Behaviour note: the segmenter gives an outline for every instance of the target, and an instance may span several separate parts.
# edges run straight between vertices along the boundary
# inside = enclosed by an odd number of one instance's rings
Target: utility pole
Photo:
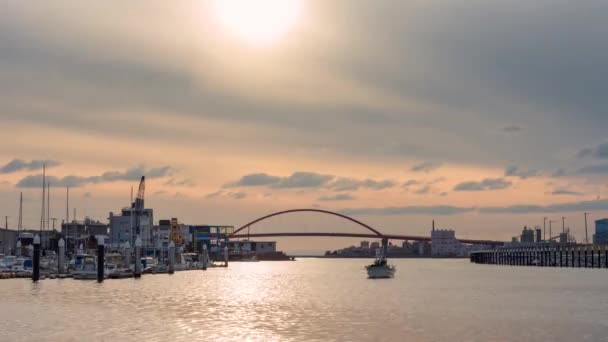
[[[53,232],[55,229],[55,224],[58,219],[56,218],[51,218],[52,222],[53,222],[52,226]]]
[[[552,233],[552,223],[556,222],[552,220],[549,220],[549,239],[551,242],[553,238]]]
[[[588,230],[587,219],[588,213],[586,212],[584,213],[585,225],[585,243],[588,244],[589,244],[588,235]]]
[[[547,217],[544,217],[543,220],[543,240],[546,241],[546,227]]]
[[[565,226],[565,219],[567,218],[563,217],[562,218],[562,226],[564,235],[566,233]]]

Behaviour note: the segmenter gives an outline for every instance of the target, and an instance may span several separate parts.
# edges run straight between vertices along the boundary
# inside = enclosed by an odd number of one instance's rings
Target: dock
[[[470,256],[470,262],[478,264],[521,266],[552,267],[587,268],[608,269],[608,249],[606,245],[577,245],[567,246],[530,247],[520,248],[500,247],[491,249],[472,252]]]

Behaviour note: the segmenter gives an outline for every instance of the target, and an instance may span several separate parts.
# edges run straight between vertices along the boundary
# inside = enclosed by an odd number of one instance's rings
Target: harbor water
[[[146,275],[140,279],[107,280],[103,283],[65,279],[47,279],[35,284],[26,279],[0,280],[0,341],[331,341],[608,341],[608,270],[478,265],[463,259],[410,259],[390,260],[398,268],[394,279],[372,280],[366,278],[364,267],[370,260],[354,259],[301,259],[295,262],[231,263],[228,268],[216,268],[205,271],[186,271],[173,274]]]

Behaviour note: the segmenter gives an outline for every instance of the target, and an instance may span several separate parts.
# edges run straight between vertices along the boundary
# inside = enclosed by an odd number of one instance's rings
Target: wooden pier
[[[483,264],[521,266],[555,267],[588,268],[608,269],[608,249],[606,245],[554,245],[550,246],[512,247],[503,247],[487,250],[472,252],[469,260],[474,263]]]

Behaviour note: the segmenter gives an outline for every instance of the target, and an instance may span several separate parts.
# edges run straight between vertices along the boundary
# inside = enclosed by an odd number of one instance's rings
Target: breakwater
[[[523,247],[519,248],[503,247],[492,249],[473,252],[470,257],[471,262],[479,264],[507,265],[516,266],[568,267],[608,269],[608,248],[604,245],[585,245],[561,246],[541,247]]]

